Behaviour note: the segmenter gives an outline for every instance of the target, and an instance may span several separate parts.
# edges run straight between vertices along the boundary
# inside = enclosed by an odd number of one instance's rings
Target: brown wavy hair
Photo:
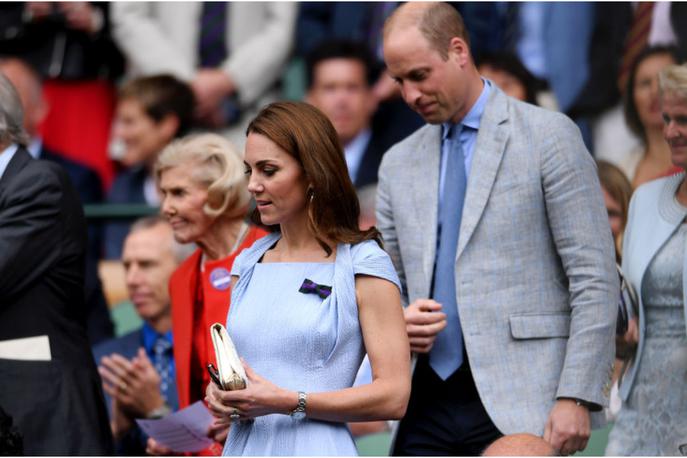
[[[374,240],[382,247],[381,234],[375,227],[362,231],[358,226],[360,207],[356,192],[348,173],[343,151],[334,127],[323,113],[311,105],[300,102],[277,102],[264,107],[248,126],[246,136],[252,133],[265,136],[297,160],[302,168],[309,186],[307,192],[308,227],[329,257],[333,251],[329,243],[344,243],[355,244],[368,240]],[[256,208],[251,215],[251,221],[273,232],[279,231],[279,225],[265,226],[261,221],[259,212]]]

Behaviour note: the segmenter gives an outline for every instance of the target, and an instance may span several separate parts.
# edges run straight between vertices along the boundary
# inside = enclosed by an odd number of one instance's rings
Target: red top
[[[658,178],[669,176],[671,176],[675,174],[683,172],[683,168],[676,166],[672,166],[672,167],[657,177]]]
[[[266,234],[265,230],[255,227],[251,227],[237,250],[229,256],[219,261],[206,262],[205,269],[201,272],[201,250],[197,250],[176,269],[171,278],[169,286],[172,316],[172,325],[177,388],[180,409],[204,398],[206,386],[210,379],[205,366],[211,362],[216,365],[214,358],[214,351],[209,335],[209,326],[216,322],[225,324],[230,302],[230,287],[223,288],[227,281],[225,272],[230,273],[235,258],[244,249],[251,246],[255,241]]]

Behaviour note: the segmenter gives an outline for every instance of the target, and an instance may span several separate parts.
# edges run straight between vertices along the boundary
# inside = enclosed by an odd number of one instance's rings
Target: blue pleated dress
[[[231,307],[227,319],[227,328],[239,354],[261,376],[283,388],[311,393],[340,390],[352,386],[365,353],[358,315],[355,291],[355,274],[370,275],[391,281],[400,288],[399,280],[388,255],[372,240],[355,245],[338,244],[334,263],[258,263],[264,253],[278,241],[280,234],[274,233],[259,240],[235,260],[232,271],[239,279],[232,293]],[[232,425],[223,452],[227,456],[241,455],[264,456],[358,455],[347,424],[304,419],[298,420],[286,415],[275,414],[259,417],[251,422],[239,422]],[[305,294],[298,291],[306,278],[318,284],[332,286],[332,294],[324,300],[316,294]]]

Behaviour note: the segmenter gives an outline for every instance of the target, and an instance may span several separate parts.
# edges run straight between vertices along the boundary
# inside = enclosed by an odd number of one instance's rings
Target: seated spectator
[[[365,44],[377,68],[384,69],[385,65],[382,59],[382,28],[385,20],[395,9],[399,2],[301,2],[296,31],[296,55],[305,58],[324,42],[335,40],[348,40]],[[401,98],[400,89],[386,71],[378,71],[374,80],[370,82],[371,95],[379,106],[374,117],[373,124],[378,132],[383,133],[389,146],[401,140],[423,125],[421,118],[406,105]]]
[[[633,190],[631,185],[627,178],[619,168],[608,162],[604,161],[597,161],[597,168],[606,208],[608,212],[609,225],[615,242],[616,252],[616,262],[621,263],[623,233],[627,222],[630,200]]]
[[[670,149],[662,134],[663,124],[659,103],[658,86],[658,74],[664,68],[678,61],[675,49],[671,47],[658,46],[647,48],[638,56],[630,70],[624,96],[624,106],[625,120],[629,128],[641,141],[640,147],[628,152],[624,159],[615,165],[621,168],[631,182],[634,189],[648,181],[678,172],[671,161]]]
[[[52,150],[45,145],[39,131],[39,127],[46,117],[51,108],[47,103],[43,96],[40,77],[28,63],[18,58],[5,58],[0,60],[0,70],[14,85],[21,99],[24,110],[24,126],[30,138],[30,142],[28,146],[29,153],[36,159],[46,159],[60,164],[68,173],[84,204],[98,203],[102,201],[102,185],[98,174],[91,168],[66,157],[63,152]]]
[[[52,151],[46,147],[40,135],[38,127],[47,114],[50,108],[43,97],[39,75],[28,64],[17,58],[0,59],[0,70],[16,88],[24,109],[24,127],[29,137],[28,152],[35,158],[55,162],[65,169],[84,204],[100,203],[102,199],[101,181],[97,173],[88,167],[65,157],[61,152]],[[96,266],[100,256],[100,229],[98,225],[90,224],[88,233],[89,239],[86,262],[85,292],[88,315],[88,336],[92,345],[113,336],[113,326],[105,300]]]
[[[375,64],[371,55],[364,45],[355,42],[354,41],[328,41],[314,49],[307,59],[307,76],[308,88],[306,101],[322,111],[334,125],[343,148],[350,177],[357,189],[377,182],[377,173],[383,154],[390,145],[384,141],[380,132],[372,127],[372,118],[377,108],[377,104],[372,93],[372,85],[376,78]]]
[[[516,55],[508,53],[484,53],[479,57],[478,71],[484,77],[492,81],[508,95],[522,101],[536,105],[538,105],[537,98],[537,92],[540,90],[543,83],[536,78],[522,63]]]
[[[540,437],[530,434],[522,433],[524,434],[515,434],[503,436],[495,441],[484,450],[481,456],[556,456],[557,453],[550,444]]]
[[[117,174],[107,199],[107,203],[120,204],[147,204],[153,206],[159,205],[159,199],[151,170],[161,150],[175,138],[185,135],[191,129],[194,106],[194,96],[189,86],[169,75],[158,75],[130,81],[121,88],[118,101],[113,146],[119,156],[119,160],[124,168]],[[121,255],[122,245],[131,221],[115,221],[107,224],[105,228],[105,258],[110,259],[119,259]]]
[[[178,408],[172,342],[170,301],[168,287],[170,276],[190,251],[175,242],[172,230],[168,223],[159,216],[141,219],[134,223],[125,241],[122,259],[126,273],[126,283],[130,298],[138,314],[143,320],[142,328],[120,337],[99,344],[93,351],[103,382],[117,452],[126,455],[144,455],[147,438],[136,425],[134,419],[161,417]]]
[[[276,87],[291,49],[298,4],[289,2],[112,2],[113,35],[129,63],[130,76],[141,76],[168,73],[191,84],[196,98],[196,113],[198,122],[205,127],[221,129],[241,151],[247,124],[260,107],[278,97]]]

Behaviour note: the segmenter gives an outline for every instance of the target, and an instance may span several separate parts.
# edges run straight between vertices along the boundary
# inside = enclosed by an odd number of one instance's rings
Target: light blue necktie
[[[454,125],[444,141],[450,141],[444,179],[444,185],[439,214],[439,229],[437,255],[435,265],[433,298],[442,305],[442,311],[447,315],[447,326],[437,336],[429,356],[430,366],[444,381],[459,368],[463,361],[463,339],[456,299],[455,270],[455,261],[467,181],[462,147],[458,137],[463,125]]]

